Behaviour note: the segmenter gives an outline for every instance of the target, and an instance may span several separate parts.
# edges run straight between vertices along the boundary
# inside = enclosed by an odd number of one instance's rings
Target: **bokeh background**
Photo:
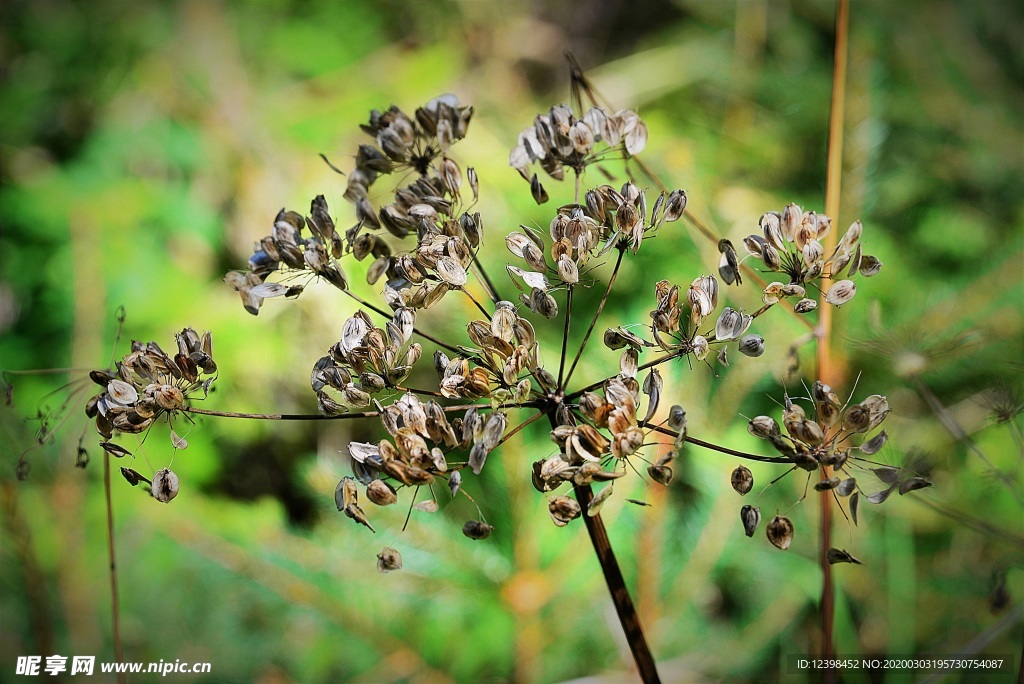
[[[213,332],[220,377],[206,407],[233,411],[316,412],[307,374],[355,308],[329,287],[312,287],[296,302],[271,301],[252,318],[220,277],[241,266],[282,206],[304,212],[314,194],[325,194],[341,227],[354,222],[341,179],[317,155],[348,171],[369,110],[396,104],[409,111],[445,91],[475,105],[477,114],[456,157],[480,173],[486,261],[497,272],[506,256],[502,235],[521,223],[546,226],[554,206],[571,199],[571,187],[548,183],[553,203],[538,208],[506,158],[517,134],[539,112],[569,97],[563,50],[572,49],[609,102],[638,110],[651,127],[646,160],[669,185],[687,189],[692,212],[738,245],[762,213],[792,202],[823,210],[835,6],[824,1],[371,2],[60,1],[5,2],[0,10],[0,360],[2,369],[97,368],[110,364],[118,305],[128,312],[118,357],[134,337],[172,347],[173,333],[188,325]],[[837,567],[837,651],[847,654],[1021,654],[1024,608],[1021,404],[1024,51],[1020,4],[1014,1],[853,2],[840,228],[861,217],[867,245],[886,265],[834,319],[843,395],[887,394],[893,408],[883,461],[929,471],[934,487],[863,509],[857,528],[838,516],[834,541],[866,563]],[[588,676],[629,680],[629,655],[582,525],[555,530],[529,480],[529,463],[553,449],[543,430],[526,430],[493,455],[484,476],[466,485],[497,530],[486,542],[470,542],[458,530],[476,512],[465,499],[414,519],[402,534],[403,510],[373,510],[376,536],[337,514],[330,494],[347,469],[341,449],[350,440],[380,438],[375,423],[301,424],[210,419],[185,428],[190,446],[172,457],[183,487],[174,503],[162,506],[115,475],[113,488],[125,653],[130,661],[210,661],[214,673],[189,681],[553,681]],[[604,515],[666,681],[792,681],[784,657],[818,648],[817,500],[798,504],[805,478],[792,475],[759,495],[762,512],[789,510],[798,532],[788,553],[743,535],[728,477],[736,459],[687,447],[670,489],[629,485],[650,509],[612,500]],[[35,445],[36,412],[59,408],[74,373],[13,377],[13,405],[0,409],[0,679],[10,679],[18,655],[112,655],[101,451],[76,402],[54,440]],[[744,358],[719,374],[678,363],[666,370],[666,401],[687,407],[692,435],[763,454],[741,417],[772,411],[784,392],[814,378],[814,344],[799,347],[800,370],[787,377],[788,347],[808,329],[782,312],[761,319],[770,350],[757,362]],[[716,246],[680,221],[626,262],[601,326],[646,323],[658,277],[684,284],[717,266]],[[471,310],[451,298],[422,318],[435,333],[457,340]],[[138,447],[135,467],[146,474],[173,461],[163,425]],[[588,381],[616,372],[616,354],[593,344],[576,376]],[[378,575],[374,555],[385,544],[401,549],[405,570]],[[755,463],[756,493],[782,470]],[[347,271],[362,296],[378,298],[352,262]],[[753,288],[732,293],[734,306],[756,307]],[[93,461],[83,470],[74,467],[81,435]],[[975,448],[950,434],[939,415],[961,426]],[[21,454],[32,465],[28,481],[14,479]],[[542,348],[557,350],[558,332],[542,337]],[[999,424],[993,406],[1014,416]]]

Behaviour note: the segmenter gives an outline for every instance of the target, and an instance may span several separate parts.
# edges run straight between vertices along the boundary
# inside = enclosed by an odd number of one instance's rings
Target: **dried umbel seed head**
[[[740,511],[740,516],[746,536],[752,537],[761,520],[760,508],[748,505],[744,505]]]
[[[484,522],[476,520],[470,520],[465,523],[462,529],[463,534],[470,539],[481,540],[489,537],[494,527]]]
[[[179,478],[174,472],[167,468],[163,468],[155,473],[152,482],[152,495],[156,500],[164,503],[168,503],[177,496],[179,489]]]
[[[791,544],[794,532],[794,527],[791,521],[787,517],[776,515],[767,526],[766,531],[768,539],[773,545],[782,550],[787,550]]]
[[[731,484],[734,490],[741,495],[745,495],[752,489],[754,482],[753,475],[749,469],[742,465],[735,468],[731,475]]]
[[[396,549],[389,547],[384,547],[377,555],[377,568],[380,573],[386,573],[402,569],[402,559],[401,555]]]

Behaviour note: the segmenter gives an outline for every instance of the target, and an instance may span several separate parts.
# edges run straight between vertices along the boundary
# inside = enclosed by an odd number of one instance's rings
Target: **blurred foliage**
[[[5,369],[102,367],[110,361],[117,305],[127,308],[126,337],[169,343],[184,325],[213,330],[221,377],[208,405],[234,411],[311,412],[316,405],[306,383],[310,365],[337,337],[351,304],[315,287],[291,304],[271,303],[253,319],[219,277],[241,264],[282,205],[302,211],[313,195],[325,193],[341,225],[351,220],[341,181],[316,155],[348,170],[368,110],[394,103],[408,109],[449,90],[478,110],[459,159],[480,172],[488,264],[505,258],[500,235],[519,223],[544,225],[572,188],[549,186],[554,202],[537,208],[506,158],[517,132],[549,105],[568,98],[562,49],[573,49],[610,102],[639,110],[652,128],[646,159],[669,185],[687,188],[692,211],[737,245],[764,212],[792,202],[823,209],[834,9],[830,2],[476,2],[95,2],[22,0],[0,6],[0,365]],[[862,506],[860,527],[836,521],[835,540],[867,564],[837,568],[837,641],[840,654],[953,654],[975,646],[982,653],[1019,654],[1024,587],[1021,482],[1020,417],[996,425],[984,401],[996,386],[1020,390],[1022,344],[1022,97],[1021,5],[1011,1],[853,2],[841,228],[859,216],[885,269],[836,315],[836,345],[846,380],[839,393],[887,395],[893,407],[884,462],[925,454],[936,486],[876,507]],[[432,516],[419,513],[400,536],[404,511],[379,510],[377,536],[356,528],[334,511],[329,493],[345,470],[339,450],[349,439],[370,439],[377,426],[284,424],[208,419],[189,429],[190,448],[174,457],[183,492],[172,506],[160,506],[116,477],[113,490],[127,659],[211,661],[214,681],[548,681],[628,670],[629,657],[582,525],[554,529],[525,465],[552,448],[543,430],[527,430],[495,455],[486,476],[467,485],[498,531],[487,542],[469,542],[457,530],[475,511],[458,501]],[[797,540],[786,554],[741,533],[738,498],[727,485],[732,459],[692,448],[669,490],[633,486],[654,508],[611,502],[603,514],[667,681],[786,681],[785,655],[815,652],[818,636],[817,502],[811,497],[791,510]],[[82,421],[77,403],[56,440],[30,452],[31,479],[15,482],[14,464],[33,443],[31,417],[71,375],[16,377],[14,407],[0,412],[3,533],[0,549],[0,668],[9,673],[18,654],[94,654],[111,661],[102,462],[87,436],[94,460],[84,472],[73,467]],[[738,362],[718,377],[704,367],[666,369],[667,398],[688,408],[692,434],[755,452],[741,417],[772,411],[784,381],[792,394],[813,377],[813,343],[799,348],[800,377],[785,379],[788,343],[807,329],[781,314],[764,319],[770,350],[758,363]],[[653,303],[652,269],[682,284],[717,265],[716,247],[680,222],[625,263],[602,325],[645,323]],[[1006,487],[966,445],[950,436],[925,398],[941,402],[1012,485]],[[805,489],[802,476],[790,476],[760,495],[762,511],[787,510]],[[155,428],[138,458],[159,469],[172,457],[169,439]],[[617,356],[593,344],[576,379],[601,378]],[[406,563],[401,573],[376,574],[373,556],[383,544],[400,547]],[[759,491],[782,472],[775,465],[751,464]],[[444,330],[450,319],[430,311],[425,327]],[[756,307],[755,295],[743,290],[733,305]],[[991,601],[1000,577],[1009,601]]]

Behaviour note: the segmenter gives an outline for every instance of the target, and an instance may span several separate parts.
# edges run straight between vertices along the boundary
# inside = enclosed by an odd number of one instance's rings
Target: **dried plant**
[[[528,183],[538,205],[550,200],[532,165],[557,182],[573,174],[572,200],[553,209],[546,232],[524,225],[506,235],[494,235],[474,208],[479,196],[478,174],[455,159],[457,144],[469,135],[473,109],[448,94],[435,98],[409,115],[396,107],[372,112],[362,130],[373,140],[358,147],[343,197],[355,207],[347,219],[331,213],[324,195],[313,198],[308,215],[282,209],[270,222],[270,232],[256,243],[247,268],[224,276],[254,316],[268,299],[298,297],[308,285],[324,280],[360,305],[339,327],[339,337],[312,366],[309,379],[322,419],[379,419],[382,438],[343,446],[353,469],[336,487],[337,509],[373,532],[373,507],[394,505],[407,494],[410,510],[436,510],[441,501],[433,485],[445,484],[451,498],[459,496],[467,473],[484,477],[489,456],[523,428],[544,420],[553,445],[549,454],[519,468],[547,499],[551,521],[560,528],[581,517],[589,533],[642,678],[656,682],[658,673],[599,514],[620,479],[631,475],[670,487],[679,451],[691,445],[785,468],[821,475],[813,488],[846,500],[854,524],[861,496],[878,505],[897,489],[901,495],[930,484],[922,475],[867,460],[886,443],[885,431],[864,440],[889,414],[887,399],[877,394],[845,406],[827,383],[815,382],[804,398],[785,396],[781,425],[768,415],[750,419],[748,429],[778,452],[770,456],[746,453],[689,434],[683,405],[665,406],[661,365],[686,357],[694,370],[709,366],[727,377],[730,350],[755,360],[772,343],[757,332],[757,319],[789,299],[797,316],[815,315],[819,282],[832,282],[820,295],[823,307],[846,305],[857,293],[852,277],[877,275],[882,263],[862,251],[862,224],[855,220],[831,251],[823,246],[834,219],[792,204],[750,219],[759,229],[742,242],[748,254],[741,256],[727,239],[719,240],[717,273],[690,273],[677,285],[671,271],[650,276],[651,320],[604,329],[603,345],[622,354],[600,382],[573,386],[573,375],[611,297],[621,263],[639,252],[643,242],[687,216],[684,190],[650,192],[635,180],[583,188],[585,171],[620,159],[631,178],[650,131],[635,111],[613,111],[600,103],[576,62],[571,59],[574,106],[556,104],[519,135],[509,163]],[[155,342],[139,343],[110,371],[94,371],[90,376],[102,389],[86,405],[109,456],[132,456],[114,437],[145,432],[161,419],[168,423],[191,414],[240,415],[194,407],[189,397],[208,394],[216,372],[210,334],[186,329],[176,336],[177,354],[166,354]],[[466,297],[481,316],[461,323],[466,337],[456,341],[418,328],[419,311],[449,304],[452,297]],[[502,239],[511,256],[503,266],[519,296],[505,300],[478,255],[482,243]],[[166,466],[148,477],[128,467],[121,472],[132,485],[144,484],[158,501],[171,501],[182,483]],[[784,277],[759,286],[763,305],[751,312],[725,305],[729,287],[753,287],[757,271]],[[783,551],[802,542],[790,519],[777,512],[765,527],[769,542]],[[352,262],[367,262],[365,281],[383,286],[380,305],[361,299],[348,288]],[[464,524],[463,535],[476,541],[500,533],[480,515]],[[737,529],[752,537],[762,518],[759,507],[744,504]],[[386,545],[376,556],[381,573],[402,569],[401,552]],[[593,311],[573,306],[577,288],[605,288]],[[386,178],[396,179],[391,202],[375,207],[368,191]],[[436,373],[436,387],[416,388],[407,384],[413,370],[426,364]],[[755,486],[750,469],[738,465],[730,480],[737,494],[746,495]],[[864,493],[853,469],[870,470],[886,487],[879,492]],[[581,320],[588,323],[580,346],[569,356],[570,327]],[[861,562],[845,550],[831,548],[827,562]],[[605,283],[595,275],[605,262],[614,264]],[[188,443],[171,430],[172,447],[183,450]],[[561,339],[560,347],[542,349],[540,339]]]

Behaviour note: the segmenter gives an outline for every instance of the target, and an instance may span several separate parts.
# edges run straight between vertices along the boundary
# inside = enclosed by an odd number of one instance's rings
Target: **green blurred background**
[[[310,288],[297,302],[270,301],[254,319],[219,278],[245,261],[281,206],[304,212],[314,194],[325,194],[342,228],[354,222],[341,179],[317,155],[349,171],[369,109],[396,104],[407,111],[446,91],[477,107],[469,135],[455,157],[480,172],[486,260],[496,272],[507,255],[501,236],[519,224],[547,225],[553,207],[571,199],[571,187],[547,183],[554,202],[538,208],[506,158],[518,132],[552,104],[569,99],[563,50],[572,48],[607,100],[639,111],[651,128],[646,160],[669,185],[688,190],[691,211],[737,245],[764,212],[792,202],[823,211],[835,6],[825,1],[525,2],[195,2],[6,2],[0,12],[0,368],[104,367],[110,360],[117,306],[127,309],[125,336],[171,347],[173,333],[188,325],[213,332],[220,377],[207,408],[240,411],[315,412],[307,374],[355,308],[327,286]],[[842,654],[1021,654],[1024,585],[1020,417],[997,425],[990,409],[994,389],[1020,398],[1022,305],[1024,35],[1020,2],[853,2],[842,203],[836,226],[863,219],[866,246],[886,264],[835,317],[835,345],[845,379],[839,395],[885,393],[893,407],[881,460],[929,469],[935,487],[862,509],[859,528],[837,519],[834,542],[866,562],[837,568],[837,651]],[[188,430],[189,448],[172,458],[183,489],[171,506],[160,505],[116,476],[113,487],[126,659],[210,661],[214,672],[189,681],[551,681],[587,676],[628,680],[629,655],[582,525],[555,530],[529,480],[529,463],[553,449],[544,430],[527,430],[494,454],[485,474],[466,485],[497,530],[486,542],[470,542],[458,530],[476,511],[463,499],[401,527],[405,510],[374,509],[376,536],[335,512],[330,492],[346,468],[339,450],[351,439],[380,439],[380,425],[262,423],[210,418]],[[735,459],[688,447],[669,490],[630,485],[653,509],[611,501],[604,515],[666,681],[802,681],[786,671],[785,655],[816,652],[818,635],[817,501],[791,508],[797,538],[788,553],[743,536],[728,476]],[[112,661],[101,453],[76,403],[55,441],[27,452],[31,478],[15,481],[15,464],[33,442],[37,408],[62,402],[44,395],[79,375],[14,377],[14,405],[0,410],[2,529],[0,549],[0,680],[12,677],[18,655],[91,655]],[[705,367],[666,369],[666,401],[688,408],[691,434],[762,454],[741,416],[773,411],[788,367],[787,346],[808,330],[782,313],[761,319],[770,350],[756,362],[742,358],[716,377]],[[716,246],[680,221],[626,262],[602,325],[647,323],[657,277],[683,284],[717,267]],[[451,299],[422,317],[425,326],[455,340],[472,310]],[[170,439],[160,425],[137,453],[143,473],[172,463]],[[804,489],[803,478],[790,476],[760,496],[761,511],[788,510]],[[593,344],[575,379],[588,382],[616,371],[616,354]],[[943,403],[1002,477],[945,429],[924,397]],[[380,576],[373,555],[386,543],[403,552],[405,570]],[[791,391],[813,376],[813,344],[806,344]],[[93,462],[83,471],[73,467],[82,431]],[[757,291],[731,292],[733,306],[756,307]],[[782,474],[778,466],[753,465],[758,484]],[[557,349],[557,333],[542,337],[542,349]],[[350,280],[361,283],[360,269],[346,260]],[[909,673],[891,673],[884,681],[913,681]]]

